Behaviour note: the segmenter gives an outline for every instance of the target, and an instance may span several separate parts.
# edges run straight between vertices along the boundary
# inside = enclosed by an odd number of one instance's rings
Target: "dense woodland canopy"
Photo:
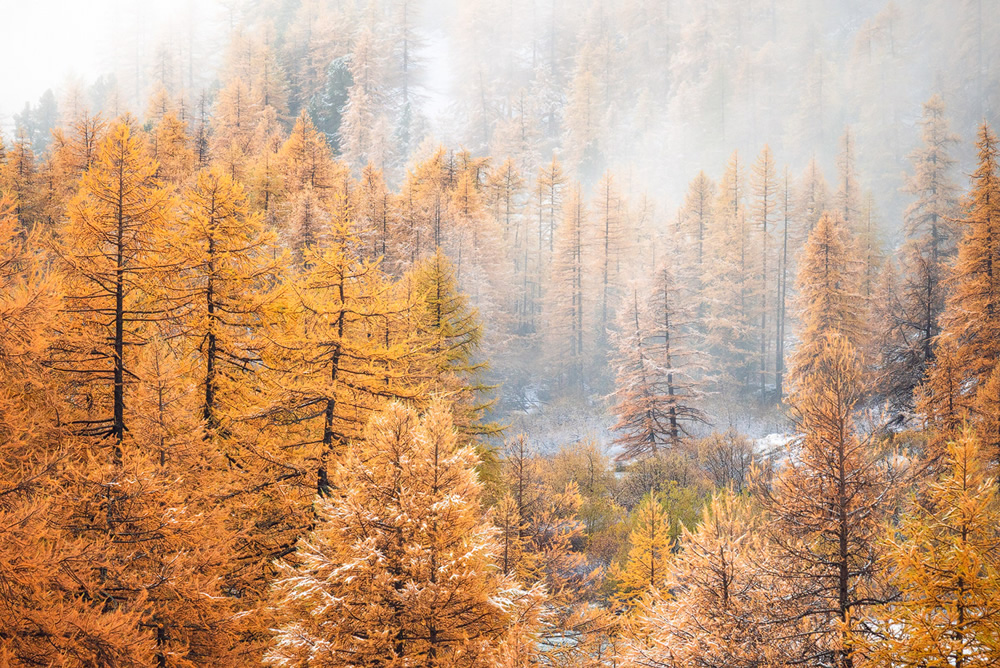
[[[1000,153],[996,135],[1000,57],[991,2],[919,3],[718,2],[512,3],[325,2],[230,2],[225,42],[198,67],[193,25],[127,63],[135,82],[108,76],[28,105],[0,144],[0,666],[572,666],[739,667],[988,666],[1000,661]],[[445,39],[456,54],[450,130],[437,134],[429,114],[428,44]],[[926,64],[946,51],[937,75]]]

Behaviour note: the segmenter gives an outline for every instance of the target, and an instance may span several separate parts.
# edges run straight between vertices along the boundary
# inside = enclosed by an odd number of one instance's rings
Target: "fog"
[[[0,20],[5,28],[0,47],[0,55],[7,64],[0,73],[0,126],[9,134],[14,130],[14,114],[21,112],[27,103],[35,104],[46,89],[51,89],[62,99],[75,86],[88,87],[100,76],[117,75],[122,82],[139,82],[139,93],[133,86],[129,92],[134,99],[145,94],[157,47],[170,44],[179,57],[187,51],[192,39],[196,45],[200,74],[213,75],[213,53],[222,49],[229,15],[227,7],[221,2],[190,0],[88,0],[84,3],[61,0],[40,0],[29,2],[6,0],[0,4]]]
[[[350,53],[353,37],[367,25],[385,44],[398,39],[398,7],[405,5],[412,26],[410,74],[415,105],[428,122],[422,127],[437,140],[481,152],[501,150],[497,129],[527,109],[534,151],[541,156],[557,150],[593,176],[608,166],[627,175],[633,192],[646,191],[675,206],[686,184],[700,169],[717,173],[733,149],[753,157],[765,143],[797,174],[814,154],[831,177],[838,139],[848,125],[854,127],[863,182],[871,189],[887,235],[892,238],[903,204],[897,193],[907,154],[916,143],[920,103],[936,92],[943,95],[960,136],[969,139],[979,121],[997,121],[1000,3],[995,0],[900,0],[896,2],[791,0],[572,2],[558,0],[374,2],[231,1],[226,2],[99,0],[84,3],[44,0],[28,3],[7,2],[2,14],[7,28],[0,52],[6,64],[0,77],[0,119],[9,136],[17,113],[51,87],[61,102],[73,87],[90,86],[101,76],[116,76],[122,106],[141,112],[158,78],[165,52],[172,62],[168,90],[195,99],[199,90],[215,88],[229,35],[272,26],[280,50],[308,13],[323,5],[328,18],[316,28],[329,31],[324,56],[332,59]],[[582,140],[593,148],[586,163],[565,143]],[[593,90],[585,93],[584,78],[592,77]],[[571,126],[578,114],[587,116],[582,125]],[[288,71],[292,54],[280,54]],[[297,106],[293,89],[290,112]]]
[[[532,225],[531,189],[541,167],[558,157],[570,181],[579,181],[589,203],[603,174],[612,174],[634,229],[623,232],[639,246],[621,251],[615,298],[683,240],[670,240],[689,183],[702,171],[717,181],[731,160],[744,177],[766,144],[772,151],[779,176],[796,189],[814,158],[832,196],[857,169],[858,204],[877,254],[890,255],[902,242],[903,212],[913,198],[901,191],[912,151],[919,145],[922,104],[937,93],[944,99],[947,119],[958,136],[956,178],[963,182],[973,163],[972,142],[980,122],[1000,123],[1000,0],[715,0],[590,0],[436,0],[230,0],[217,2],[101,0],[86,3],[47,1],[8,4],[3,9],[7,38],[1,43],[0,118],[8,141],[21,125],[36,151],[44,157],[52,128],[86,109],[111,117],[127,112],[144,119],[152,96],[165,94],[186,122],[201,108],[209,134],[223,88],[243,78],[286,133],[303,111],[327,139],[333,154],[358,173],[369,163],[381,169],[390,188],[401,188],[414,164],[433,155],[438,146],[485,157],[497,168],[508,156],[525,181],[517,203],[525,225]],[[494,327],[485,347],[494,362],[495,380],[518,395],[520,404],[549,390],[541,361],[551,357],[551,323],[536,325],[532,314],[530,331]],[[518,301],[503,288],[503,271],[529,273],[512,248],[504,248],[511,266],[499,271],[486,260],[461,276],[486,321]],[[607,396],[613,385],[608,365],[608,308],[592,331],[593,349],[583,386],[593,401]],[[540,245],[535,263],[540,284],[552,268]],[[724,418],[729,424],[768,421],[733,413]],[[462,236],[441,245],[461,258]]]

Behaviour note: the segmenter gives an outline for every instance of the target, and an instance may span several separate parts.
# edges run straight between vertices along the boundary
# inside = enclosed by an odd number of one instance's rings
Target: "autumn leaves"
[[[3,397],[5,493],[4,572],[21,572],[4,621],[3,657],[16,664],[73,660],[82,665],[243,665],[269,644],[272,621],[266,610],[275,560],[295,555],[297,541],[317,523],[313,499],[338,492],[336,470],[349,442],[362,443],[368,418],[396,398],[424,407],[433,396],[448,397],[466,434],[483,411],[476,387],[467,382],[479,366],[473,355],[481,334],[475,312],[459,292],[451,264],[442,253],[414,265],[412,272],[392,275],[359,254],[360,242],[350,218],[332,222],[331,199],[316,197],[318,235],[311,239],[299,229],[278,228],[257,205],[260,190],[248,191],[223,163],[196,169],[191,155],[182,173],[169,175],[150,154],[166,150],[155,128],[147,133],[126,117],[110,125],[83,123],[61,148],[67,156],[88,155],[65,170],[66,215],[51,227],[18,211],[16,200],[4,199],[0,232],[3,242]],[[298,149],[294,132],[284,156],[298,165],[283,182],[282,207],[295,209],[295,191],[330,187],[323,174],[334,165],[324,142],[319,157]]]

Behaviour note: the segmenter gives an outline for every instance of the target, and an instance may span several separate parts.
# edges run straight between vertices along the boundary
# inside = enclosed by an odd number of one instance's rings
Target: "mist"
[[[902,192],[910,154],[920,143],[921,104],[939,94],[960,140],[955,149],[959,174],[971,170],[971,141],[980,122],[997,123],[1000,104],[1000,13],[990,0],[954,2],[689,1],[569,2],[564,0],[337,2],[304,1],[138,2],[103,0],[87,4],[44,2],[7,7],[7,25],[20,26],[0,48],[6,60],[23,64],[6,70],[0,92],[0,114],[8,141],[25,125],[38,152],[47,150],[50,130],[85,109],[112,118],[128,112],[142,119],[149,111],[152,97],[161,90],[186,118],[213,113],[219,93],[235,76],[250,77],[261,62],[272,62],[278,122],[288,129],[303,110],[327,137],[332,151],[358,174],[366,163],[379,168],[390,186],[400,188],[415,164],[432,156],[438,146],[491,158],[494,167],[508,157],[528,182],[554,155],[590,201],[603,174],[612,174],[627,214],[639,221],[626,237],[652,240],[647,253],[619,258],[618,292],[681,243],[674,232],[689,184],[701,171],[717,179],[733,158],[746,167],[768,145],[782,178],[798,184],[814,162],[831,194],[841,187],[838,158],[849,145],[867,228],[883,256],[902,242],[907,195]],[[510,333],[491,331],[486,345],[496,382],[534,394],[547,382],[524,376],[532,363],[510,349]],[[366,57],[362,125],[350,137],[341,123],[352,93],[353,62]],[[476,268],[463,284],[487,316],[504,300],[479,283],[493,270]],[[598,351],[586,385],[600,397],[611,389],[606,353]],[[530,183],[525,182],[518,215],[531,218]]]
[[[873,191],[887,243],[895,239],[904,202],[898,194],[907,154],[916,144],[920,104],[935,93],[943,95],[961,137],[970,138],[981,121],[997,121],[998,6],[989,0],[950,2],[785,1],[575,3],[519,0],[506,3],[406,2],[411,40],[409,70],[415,111],[427,121],[421,132],[450,146],[464,146],[476,152],[521,150],[525,163],[536,163],[554,150],[574,159],[576,170],[591,181],[607,167],[626,176],[630,194],[647,193],[668,206],[677,206],[686,184],[699,170],[718,172],[733,149],[752,157],[766,144],[798,174],[814,155],[829,175],[835,169],[836,141],[850,125],[858,142],[858,164],[866,186]],[[230,33],[251,33],[267,24],[280,33],[306,11],[295,2],[226,2],[98,0],[86,3],[43,2],[10,4],[3,13],[9,36],[0,48],[6,62],[17,62],[0,80],[0,121],[10,136],[15,116],[50,87],[61,102],[75,90],[114,77],[119,97],[110,113],[142,110],[156,84],[194,99],[200,91],[217,89]],[[364,26],[388,43],[394,41],[395,4],[337,2],[329,4],[330,22],[321,27],[337,37],[322,57],[332,59],[350,54],[353,36]],[[527,147],[503,146],[505,126],[523,115],[532,134]],[[586,163],[566,145],[583,141],[592,149]],[[393,155],[398,170],[410,155]],[[582,127],[574,127],[574,114],[585,114]],[[583,86],[587,76],[593,77],[593,92]]]
[[[7,2],[0,16],[0,412],[0,664],[14,666],[381,666],[489,667],[994,665],[1000,630],[1000,184],[1000,0],[115,0]]]

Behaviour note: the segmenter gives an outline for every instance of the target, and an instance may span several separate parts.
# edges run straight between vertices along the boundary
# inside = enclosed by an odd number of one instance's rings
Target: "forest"
[[[509,0],[224,0],[169,4],[147,25],[142,2],[119,2],[104,73],[37,83],[42,94],[0,124],[0,667],[735,668],[974,668],[1000,665],[1000,68],[1000,7],[995,0]]]

